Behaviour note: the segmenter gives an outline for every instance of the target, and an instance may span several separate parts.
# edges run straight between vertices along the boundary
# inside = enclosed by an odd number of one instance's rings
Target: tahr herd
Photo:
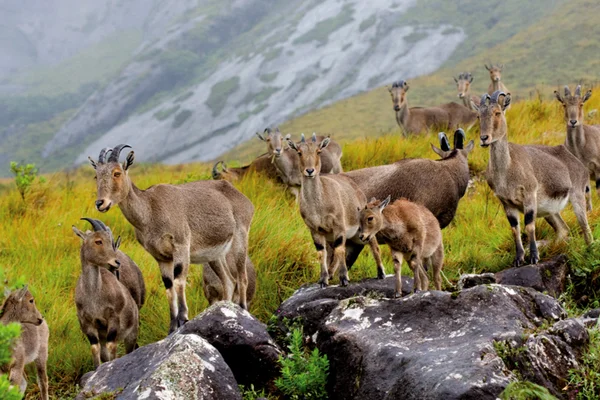
[[[510,144],[505,113],[511,102],[511,94],[501,81],[502,65],[485,66],[491,79],[488,92],[477,98],[469,92],[473,77],[468,71],[454,78],[462,105],[452,102],[433,107],[408,107],[408,83],[401,79],[389,87],[397,123],[404,136],[438,129],[455,131],[452,143],[445,133],[439,133],[439,147],[431,146],[440,159],[406,158],[391,164],[343,172],[341,163],[342,147],[330,138],[314,135],[296,142],[273,127],[256,134],[268,151],[243,168],[229,168],[221,160],[213,166],[211,181],[156,185],[144,190],[137,188],[128,172],[135,159],[133,150],[120,162],[121,151],[131,146],[123,144],[101,150],[97,160],[89,159],[96,173],[97,191],[96,209],[104,214],[117,205],[134,229],[138,242],[157,260],[170,310],[170,334],[187,322],[186,281],[190,264],[203,264],[203,291],[210,304],[227,299],[247,310],[256,290],[256,272],[248,253],[249,232],[254,212],[253,203],[230,183],[255,170],[283,183],[297,199],[301,215],[311,235],[320,261],[320,286],[325,288],[337,270],[340,285],[349,285],[348,272],[366,244],[370,247],[380,280],[385,276],[379,245],[389,245],[394,263],[396,296],[401,296],[400,268],[405,259],[414,274],[415,290],[429,290],[428,270],[432,269],[435,288],[440,291],[444,252],[441,232],[452,220],[470,182],[467,157],[475,145],[471,139],[467,144],[464,129],[480,122],[480,145],[491,151],[486,173],[488,184],[503,205],[516,246],[515,267],[525,264],[525,252],[521,241],[520,214],[524,215],[531,264],[540,261],[535,238],[535,219],[542,216],[556,232],[557,239],[564,239],[570,230],[559,213],[570,201],[587,244],[593,241],[587,218],[591,205],[590,177],[600,195],[600,125],[584,125],[583,104],[590,98],[591,90],[582,95],[581,85],[573,92],[565,85],[564,94],[553,92],[563,106],[566,125],[565,145],[554,146]],[[116,358],[118,342],[124,342],[126,354],[137,348],[139,313],[147,295],[142,273],[133,260],[119,250],[120,241],[101,220],[84,217],[93,229],[84,231],[73,225],[73,231],[81,240],[81,273],[75,289],[75,304],[81,329],[89,340],[94,366]],[[35,361],[42,399],[48,399],[46,364],[48,352],[48,326],[38,310],[27,287],[8,293],[0,312],[1,323],[18,322],[22,327],[22,336],[15,345],[9,372],[10,381],[24,392],[26,385],[24,366]]]

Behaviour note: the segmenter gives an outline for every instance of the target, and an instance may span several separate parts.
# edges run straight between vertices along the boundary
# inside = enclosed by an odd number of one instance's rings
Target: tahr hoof
[[[328,285],[328,283],[324,281],[319,281],[318,284],[319,284],[321,288],[326,288]]]
[[[349,279],[346,277],[340,277],[340,285],[344,287],[349,285]]]
[[[385,279],[385,273],[383,271],[379,270],[378,269],[377,279]]]
[[[395,292],[393,297],[396,298],[400,298],[402,297],[402,293],[400,292]]]
[[[184,325],[188,322],[188,319],[179,319],[178,318],[177,323],[178,328],[182,327]]]
[[[519,267],[525,264],[524,258],[515,258],[514,262],[513,263],[513,267]]]

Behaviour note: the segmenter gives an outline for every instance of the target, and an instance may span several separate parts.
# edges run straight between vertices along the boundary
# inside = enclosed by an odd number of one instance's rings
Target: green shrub
[[[162,121],[166,119],[179,109],[181,107],[178,105],[176,105],[172,107],[167,109],[162,109],[154,113],[154,115],[153,115],[157,120]]]
[[[289,353],[287,357],[280,356],[279,362],[281,366],[281,377],[277,378],[275,382],[276,387],[289,399],[327,399],[327,393],[325,388],[327,381],[329,363],[326,356],[321,356],[316,348],[310,353],[304,348],[302,329],[294,329],[290,334],[288,347]]]
[[[214,117],[218,116],[221,112],[225,106],[230,95],[239,89],[240,78],[236,76],[227,80],[216,83],[211,89],[211,93],[206,101],[206,105],[210,108]]]
[[[570,370],[570,379],[568,387],[569,393],[575,394],[577,400],[597,399],[600,398],[600,332],[599,330],[600,326],[596,326],[596,328],[589,330],[590,336],[590,344],[587,352],[584,352],[579,369]],[[574,398],[570,396],[569,398]]]
[[[557,400],[557,398],[551,394],[549,392],[546,388],[530,382],[513,382],[506,387],[504,391],[500,394],[499,398],[503,400]]]
[[[258,391],[253,387],[255,386],[251,384],[249,388],[244,387],[243,385],[239,385],[239,388],[242,395],[243,400],[254,400],[261,397],[268,398],[268,396],[265,391],[264,389],[260,391]]]
[[[11,161],[10,166],[11,171],[15,176],[15,182],[18,190],[23,200],[25,200],[25,195],[30,189],[34,182],[37,177],[38,171],[35,164],[31,163],[31,164],[22,165],[17,162]],[[40,182],[45,182],[45,178],[41,177],[39,179]]]

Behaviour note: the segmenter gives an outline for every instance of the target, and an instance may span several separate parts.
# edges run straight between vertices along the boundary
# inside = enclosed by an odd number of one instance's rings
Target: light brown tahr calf
[[[73,232],[83,240],[80,252],[82,271],[77,283],[75,293],[75,301],[80,328],[90,342],[93,361],[96,368],[102,363],[117,359],[117,343],[124,341],[126,354],[136,349],[139,326],[139,308],[144,301],[145,287],[141,273],[133,261],[118,250],[120,239],[114,240],[112,233],[101,221],[83,217],[92,225],[93,231],[84,232],[73,226]],[[123,279],[129,275],[132,279]],[[126,287],[125,282],[129,284],[130,288]],[[132,292],[136,295],[137,299],[132,296]]]
[[[211,263],[211,267],[220,280],[223,288],[223,300],[231,301],[237,287],[239,304],[243,308],[247,308],[247,291],[248,280],[246,269],[249,230],[255,209],[250,200],[226,181],[196,181],[178,185],[160,184],[140,191],[127,174],[134,160],[134,153],[130,152],[123,164],[118,163],[121,150],[130,146],[121,144],[112,149],[102,149],[97,162],[90,160],[96,171],[98,200],[95,207],[101,212],[105,212],[118,203],[125,218],[134,226],[137,240],[158,262],[168,299],[170,312],[170,333],[188,321],[188,309],[185,295],[187,275],[190,263]]]
[[[501,80],[501,75],[503,68],[503,64],[496,65],[492,64],[489,66],[486,64],[484,65],[487,71],[488,70],[491,82],[488,87],[488,94],[491,96],[494,92],[499,91],[503,92],[509,95],[511,94],[507,87],[503,83]],[[479,99],[474,100],[476,106]]]
[[[271,156],[278,175],[291,192],[297,197],[301,186],[302,179],[302,175],[299,164],[299,159],[298,154],[287,146],[284,146],[284,142],[291,138],[290,134],[286,135],[285,140],[278,128],[272,129],[267,127],[262,134],[256,133],[257,137],[267,143],[267,154]],[[321,173],[334,174],[344,172],[341,164],[342,150],[341,145],[330,139],[329,145],[321,151]],[[317,141],[321,142],[325,137],[316,135]]]
[[[587,244],[593,240],[586,216],[586,193],[589,193],[589,171],[564,145],[556,146],[529,145],[523,146],[508,142],[508,130],[504,111],[510,103],[510,96],[497,90],[492,96],[484,94],[478,107],[480,119],[480,144],[484,147],[490,147],[490,155],[486,174],[487,182],[503,206],[512,230],[516,248],[515,267],[524,264],[524,251],[521,239],[519,213],[523,213],[530,247],[530,262],[535,265],[539,260],[535,231],[535,217],[544,217],[556,232],[559,239],[566,237],[569,229],[559,213],[570,200]]]
[[[590,177],[594,182],[598,194],[600,197],[600,125],[584,125],[584,114],[583,107],[585,102],[590,98],[592,91],[588,90],[582,97],[581,92],[581,87],[579,84],[575,90],[575,94],[572,95],[567,85],[564,89],[564,97],[561,96],[558,91],[553,92],[564,108],[564,116],[567,126],[567,132],[565,141],[565,145],[569,151],[573,154],[589,169]],[[588,206],[588,210],[591,210],[591,196]]]
[[[379,243],[388,245],[391,251],[394,263],[395,279],[395,296],[399,298],[402,294],[401,267],[405,258],[414,274],[414,290],[428,290],[429,282],[423,265],[429,263],[433,264],[433,276],[436,289],[441,291],[441,270],[443,266],[444,255],[441,230],[438,222],[434,215],[424,206],[409,201],[405,199],[399,199],[389,205],[390,195],[385,200],[380,201],[373,198],[360,212],[360,239],[365,242],[369,242],[375,237]]]
[[[473,82],[473,78],[472,74],[468,72],[463,73],[459,74],[458,78],[454,77],[457,87],[458,94],[457,95],[461,100],[463,102],[463,106],[470,109],[470,110],[475,111],[475,109],[472,104],[472,102],[478,103],[479,97],[475,95],[471,95],[470,91],[471,83]]]
[[[12,345],[12,358],[9,364],[1,367],[0,371],[7,374],[11,384],[19,387],[21,394],[25,392],[27,384],[25,373],[25,366],[30,363],[35,363],[41,400],[48,400],[48,390],[47,367],[49,330],[47,324],[36,307],[34,299],[26,285],[25,287],[8,293],[6,298],[0,310],[0,322],[5,325],[12,323],[18,323],[21,327],[21,335]]]
[[[459,126],[469,126],[476,120],[477,114],[471,110],[463,106],[453,102],[434,107],[408,107],[407,94],[409,87],[407,82],[401,80],[393,83],[392,87],[388,89],[391,95],[394,110],[396,114],[396,120],[402,131],[404,136],[411,134],[415,134],[427,132],[431,128],[437,128],[443,130],[450,129],[454,130]]]
[[[308,143],[303,136],[301,142],[297,144],[288,138],[289,147],[298,153],[300,170],[302,174],[302,181],[299,199],[300,212],[305,223],[309,229],[321,263],[321,272],[319,284],[323,287],[328,285],[330,277],[339,269],[340,284],[345,287],[349,282],[345,256],[347,243],[354,241],[359,242],[358,233],[359,222],[358,217],[359,210],[366,204],[365,196],[352,180],[339,174],[321,175],[321,154],[331,141],[328,137],[318,143],[314,134],[312,140]],[[378,271],[378,276],[384,277],[381,261],[377,259]],[[328,245],[332,248],[333,254],[331,264],[326,253]],[[372,247],[378,246],[374,237],[371,243]]]

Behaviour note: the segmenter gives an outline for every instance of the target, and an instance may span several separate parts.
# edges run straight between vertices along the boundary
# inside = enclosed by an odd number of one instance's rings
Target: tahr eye
[[[495,112],[495,116],[499,117],[500,115],[501,117],[501,112]]]
[[[371,216],[366,219],[370,222],[372,222],[373,221],[373,217]]]
[[[95,241],[95,244],[101,246],[103,244],[102,240],[99,240],[99,239]]]
[[[113,176],[116,178],[120,177],[121,176],[121,172],[117,172],[119,171],[115,172],[114,172]]]

